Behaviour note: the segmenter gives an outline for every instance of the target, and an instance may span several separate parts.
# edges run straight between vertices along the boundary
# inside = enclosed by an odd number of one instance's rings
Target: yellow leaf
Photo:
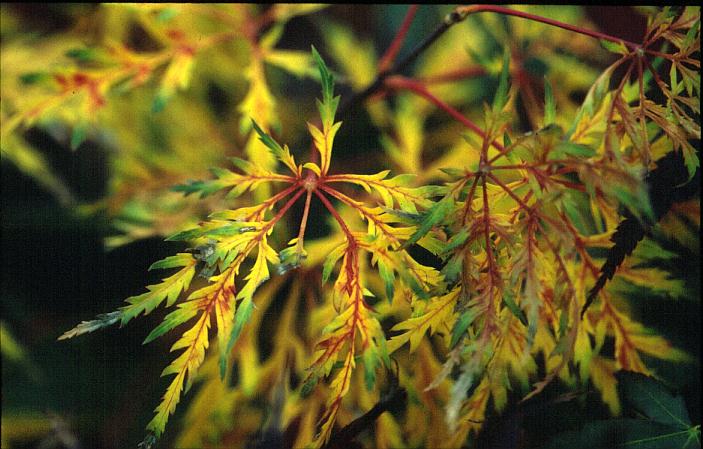
[[[312,162],[308,162],[303,165],[303,168],[305,168],[309,169],[315,173],[318,177],[321,176],[321,172],[320,167],[316,164]]]
[[[431,335],[436,332],[441,326],[445,326],[451,330],[453,311],[460,292],[460,288],[456,288],[449,293],[440,297],[433,298],[427,307],[426,311],[423,315],[398,323],[391,330],[407,330],[407,332],[393,337],[387,344],[388,352],[393,353],[409,340],[410,342],[410,351],[414,352],[429,329]]]
[[[180,293],[188,288],[195,273],[195,268],[197,260],[189,254],[182,254],[187,257],[183,258],[185,266],[179,271],[173,275],[164,279],[161,283],[147,286],[149,292],[125,299],[130,305],[121,308],[122,314],[121,321],[123,325],[141,313],[148,314],[167,298],[167,307],[172,305],[175,301]]]
[[[270,273],[269,273],[267,261],[276,264],[280,263],[277,253],[268,245],[265,236],[261,236],[261,239],[258,245],[258,251],[256,260],[250,272],[244,279],[248,281],[237,295],[237,299],[251,298],[260,284],[269,279]]]
[[[308,122],[308,129],[313,138],[313,141],[320,155],[320,171],[322,176],[326,175],[329,169],[334,138],[341,125],[341,121],[330,125],[327,122],[323,124],[323,131]]]
[[[615,362],[596,356],[591,360],[590,367],[590,377],[594,385],[601,393],[601,397],[603,401],[608,407],[610,411],[614,416],[620,414],[620,403],[617,391],[617,381],[614,375],[616,369]]]
[[[292,50],[270,50],[265,55],[266,62],[281,68],[300,78],[306,77],[315,76],[317,70],[311,57],[309,52],[296,51]]]
[[[299,4],[279,3],[272,6],[271,13],[276,21],[282,21],[284,22],[295,16],[302,15],[311,14],[329,6],[324,4],[303,3]]]
[[[163,371],[162,375],[176,374],[163,397],[161,402],[155,410],[156,414],[147,426],[157,437],[161,435],[165,427],[169,417],[175,410],[180,398],[184,383],[187,377],[188,384],[192,383],[194,375],[204,359],[205,351],[209,345],[208,332],[210,321],[210,314],[205,310],[194,326],[190,329],[173,345],[172,350],[186,348],[186,350]]]

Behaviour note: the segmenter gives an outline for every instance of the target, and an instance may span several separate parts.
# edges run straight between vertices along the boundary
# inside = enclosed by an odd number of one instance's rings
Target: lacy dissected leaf
[[[105,314],[101,314],[96,317],[96,319],[88,321],[83,321],[72,329],[67,331],[58,338],[58,340],[62,340],[72,338],[83,334],[92,332],[112,325],[118,322],[122,318],[122,314],[120,311],[116,311]]]
[[[157,437],[162,433],[169,417],[175,410],[185,383],[185,391],[189,390],[197,371],[204,359],[206,350],[209,345],[208,331],[213,313],[216,318],[218,337],[220,348],[226,347],[226,339],[233,320],[234,308],[234,268],[230,268],[220,274],[211,278],[211,284],[193,292],[187,301],[178,306],[183,310],[189,311],[189,318],[198,313],[200,314],[193,327],[186,331],[183,335],[173,346],[170,351],[184,348],[184,352],[163,371],[162,375],[176,374],[163,397],[161,402],[155,410],[156,414],[147,426]],[[165,321],[169,320],[168,316]]]
[[[371,263],[377,267],[379,275],[383,281],[385,287],[387,299],[393,301],[397,275],[401,284],[405,286],[415,295],[420,298],[429,299],[431,289],[441,283],[443,277],[436,269],[421,264],[416,261],[404,250],[393,250],[393,243],[375,234],[359,238],[358,245],[372,255]]]
[[[141,313],[148,314],[153,310],[162,302],[167,299],[166,306],[169,307],[174,303],[182,291],[186,291],[195,273],[195,268],[197,261],[190,253],[182,253],[175,256],[171,256],[153,264],[149,269],[163,268],[183,267],[180,271],[169,277],[164,279],[162,283],[153,285],[147,287],[150,291],[141,295],[131,297],[125,300],[131,305],[121,308],[122,314],[121,321],[123,325]]]
[[[427,186],[414,188],[409,187],[414,175],[399,175],[390,179],[386,179],[390,171],[386,170],[373,175],[355,175],[351,174],[333,175],[327,177],[327,182],[346,182],[356,184],[362,186],[368,193],[375,192],[381,197],[383,203],[386,208],[393,208],[396,203],[401,211],[413,214],[417,213],[416,205],[425,208],[429,207],[431,203],[428,197],[435,193],[437,189],[432,186]]]
[[[429,330],[431,336],[440,329],[450,329],[453,321],[454,309],[460,292],[460,288],[456,288],[447,294],[440,297],[434,298],[429,302],[424,310],[419,311],[418,315],[395,325],[391,330],[398,331],[406,331],[401,334],[393,337],[388,343],[388,349],[391,354],[393,352],[410,340],[410,351],[414,352]]]
[[[596,283],[589,292],[582,310],[582,316],[594,300],[607,281],[613,278],[617,269],[630,254],[634,251],[638,244],[645,236],[649,228],[648,223],[643,223],[629,213],[626,213],[626,217],[618,226],[611,239],[614,244],[609,251],[606,260],[600,270],[600,274]],[[681,158],[677,153],[670,152],[657,161],[657,168],[648,173],[645,179],[653,213],[654,220],[658,221],[670,210],[678,188],[687,181]]]
[[[334,285],[333,302],[339,314],[323,329],[324,337],[316,344],[315,360],[312,366],[312,379],[329,375],[333,369],[337,369],[330,384],[331,393],[326,403],[326,409],[320,421],[320,430],[316,440],[318,446],[328,440],[343,398],[348,393],[353,369],[356,365],[355,357],[358,350],[363,361],[368,384],[373,385],[376,368],[382,360],[388,365],[388,354],[385,344],[385,338],[379,322],[373,315],[373,311],[364,299],[364,289],[361,284],[361,276],[359,260],[359,251],[356,246],[356,241],[347,241],[343,254],[339,275]]]
[[[615,340],[615,361],[618,369],[638,372],[644,374],[650,374],[649,370],[641,360],[640,353],[644,353],[662,359],[676,361],[687,360],[687,355],[681,351],[676,349],[664,338],[647,329],[640,323],[633,320],[623,313],[615,309],[610,303],[605,303],[603,309],[604,319]]]
[[[300,177],[302,173],[302,168],[296,165],[295,161],[287,145],[282,147],[269,135],[263,131],[255,121],[252,121],[253,126],[259,137],[262,143],[268,147],[280,162],[290,169],[293,175]]]
[[[350,207],[357,212],[361,218],[367,222],[367,234],[377,236],[385,241],[394,248],[401,246],[401,241],[408,238],[413,233],[414,229],[412,226],[398,226],[393,224],[403,221],[399,218],[398,214],[381,207],[371,207],[360,201],[354,199],[338,191],[326,188],[328,189],[323,189],[332,196]]]
[[[186,89],[189,85],[194,64],[194,56],[195,50],[187,45],[181,45],[177,50],[176,54],[172,58],[161,81],[161,84],[153,103],[152,109],[155,113],[163,110],[167,103],[176,91]]]
[[[322,125],[322,129],[312,124],[308,123],[308,128],[313,138],[314,144],[320,155],[319,171],[318,175],[326,175],[329,169],[334,138],[341,125],[341,122],[334,123],[334,118],[339,102],[339,97],[333,97],[334,80],[332,75],[317,51],[313,47],[312,52],[314,58],[318,66],[322,85],[322,100],[317,102],[319,112]],[[313,165],[307,165],[309,168]]]
[[[228,198],[236,198],[249,190],[253,190],[262,184],[273,182],[280,182],[293,183],[293,178],[285,175],[281,175],[263,168],[248,161],[237,158],[232,158],[233,164],[242,171],[242,174],[232,172],[226,169],[220,168],[212,168],[211,171],[217,178],[216,180],[202,181],[192,181],[186,184],[173,187],[173,191],[184,192],[185,194],[200,193],[201,198],[226,188],[232,188],[228,193]]]
[[[234,317],[234,323],[228,322],[228,332],[222,334],[220,339],[221,351],[221,360],[220,365],[221,375],[223,378],[227,362],[227,358],[239,336],[245,324],[248,322],[254,307],[253,300],[254,293],[259,286],[269,278],[268,262],[275,264],[279,264],[278,254],[267,244],[265,236],[261,236],[258,246],[257,256],[254,265],[244,280],[247,281],[243,288],[237,293],[237,299],[241,301],[239,309]]]
[[[60,336],[59,340],[66,339],[103,328],[119,322],[122,326],[141,313],[148,314],[166,299],[166,307],[173,305],[181,292],[187,290],[194,275],[197,261],[190,253],[181,253],[175,256],[170,256],[153,264],[149,269],[165,269],[177,267],[184,267],[176,273],[164,279],[161,283],[148,286],[149,292],[128,298],[124,300],[130,304],[115,312],[99,315],[96,320],[85,321]]]
[[[193,378],[204,358],[209,343],[208,334],[210,319],[209,313],[203,312],[193,327],[184,333],[181,339],[174,344],[171,350],[186,348],[183,353],[163,371],[162,375],[176,374],[163,397],[162,401],[155,410],[156,414],[146,427],[158,437],[163,432],[169,417],[174,411],[180,399],[185,380],[192,384]]]

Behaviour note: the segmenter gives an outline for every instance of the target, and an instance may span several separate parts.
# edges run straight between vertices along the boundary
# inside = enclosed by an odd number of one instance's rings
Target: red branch
[[[488,138],[484,131],[460,112],[444,102],[429,92],[423,84],[417,81],[400,76],[393,76],[387,78],[384,82],[385,86],[392,89],[396,89],[407,90],[421,96],[446,112],[469,129],[484,139]],[[500,151],[505,151],[505,148],[499,143],[494,141],[490,144]]]
[[[308,217],[309,213],[311,200],[312,190],[307,190],[305,204],[302,218],[297,241],[296,244],[298,247],[302,247],[302,243],[304,238]]]
[[[393,63],[404,41],[406,35],[417,11],[419,5],[411,5],[408,10],[404,19],[397,33],[392,42],[380,60],[378,66],[379,73],[383,73],[389,69]]]
[[[267,200],[260,204],[259,208],[254,212],[248,215],[245,219],[245,221],[250,221],[256,217],[261,213],[274,204],[287,196],[298,188],[299,188],[299,182],[283,190]]]
[[[510,196],[518,203],[518,205],[526,211],[528,215],[532,216],[533,212],[532,208],[522,201],[522,199],[517,196],[509,187],[498,178],[491,173],[487,173],[487,177],[497,184]]]
[[[486,72],[484,68],[480,66],[471,66],[469,67],[463,68],[447,72],[421,78],[417,78],[417,80],[426,85],[431,84],[436,84],[445,83],[478,77],[486,75]]]
[[[387,225],[372,214],[354,204],[354,200],[350,198],[338,191],[326,185],[321,185],[320,188],[330,195],[358,211],[369,222],[373,222],[377,229],[378,229],[392,242],[400,244],[400,242],[397,237],[386,229]]]
[[[342,218],[331,203],[319,190],[315,189],[314,192],[339,224],[345,234],[350,245],[355,244],[355,239],[353,235]]]
[[[483,12],[494,12],[500,14],[519,17],[553,26],[577,33],[604,40],[616,43],[622,43],[631,50],[635,50],[642,49],[642,45],[635,43],[613,36],[599,32],[586,29],[578,26],[572,25],[532,14],[515,10],[501,6],[493,5],[472,5],[469,6],[457,8],[456,12],[460,14],[464,19],[467,15]]]

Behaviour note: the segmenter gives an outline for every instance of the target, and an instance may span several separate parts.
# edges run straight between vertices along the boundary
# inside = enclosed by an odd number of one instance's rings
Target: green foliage
[[[626,447],[654,449],[677,448],[700,448],[700,425],[692,425],[683,398],[672,394],[662,383],[652,378],[636,373],[624,371],[618,374],[618,379],[623,402],[627,406],[628,414],[639,416],[635,418],[622,418],[603,421],[587,422],[581,430],[565,432],[553,438],[545,448],[571,447],[575,448],[609,448]]]

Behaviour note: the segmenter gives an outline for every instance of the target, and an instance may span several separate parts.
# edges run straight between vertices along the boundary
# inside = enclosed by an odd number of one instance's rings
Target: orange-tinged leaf
[[[225,320],[233,311],[234,268],[232,267],[218,275],[211,278],[212,284],[198,290],[192,294],[184,305],[196,308],[202,311],[194,326],[185,332],[179,340],[172,346],[171,351],[179,349],[186,349],[180,356],[164,369],[161,375],[175,374],[176,376],[168,388],[159,405],[155,410],[156,414],[147,427],[158,436],[162,433],[169,417],[176,409],[185,382],[185,391],[189,390],[198,369],[204,360],[205,352],[209,345],[208,331],[210,326],[211,317],[214,309],[218,326],[222,324],[223,328],[218,328],[218,334],[221,345],[224,332],[229,325]]]
[[[175,410],[180,398],[184,383],[187,379],[186,389],[191,385],[194,376],[204,359],[205,353],[209,343],[208,334],[210,319],[209,311],[203,311],[200,317],[192,328],[185,332],[183,336],[173,345],[172,350],[186,348],[186,350],[163,371],[162,375],[176,374],[163,397],[161,402],[155,410],[156,414],[147,426],[157,437],[161,435],[165,427],[169,417]]]

